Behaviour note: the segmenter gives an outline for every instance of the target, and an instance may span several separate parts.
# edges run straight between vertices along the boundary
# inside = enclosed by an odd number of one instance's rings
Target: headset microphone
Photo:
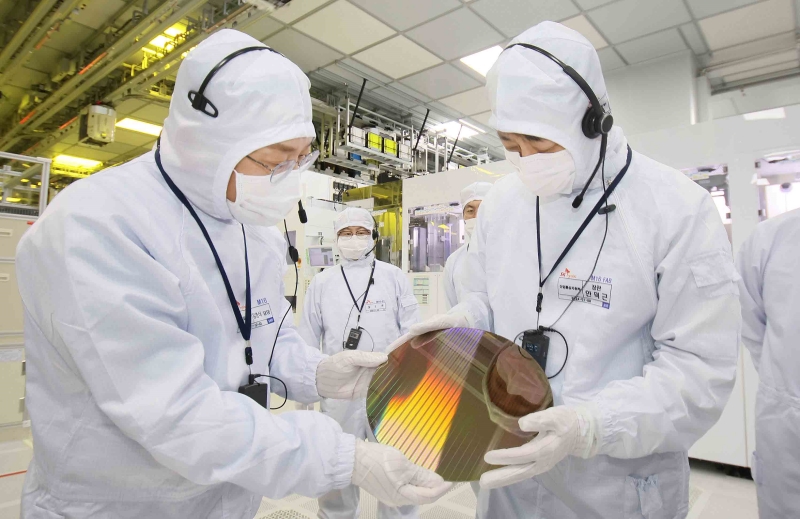
[[[299,219],[302,224],[306,224],[308,221],[307,215],[302,203],[302,201],[298,201],[298,213]]]
[[[572,201],[572,206],[577,209],[582,203],[584,196],[595,176],[598,170],[604,162],[607,146],[607,134],[602,134],[600,154],[597,164],[588,180],[578,196]]]
[[[293,245],[289,244],[288,248],[288,252],[291,259],[293,263],[297,263],[299,259],[299,253],[297,249]],[[287,237],[287,242],[288,240],[288,235]]]

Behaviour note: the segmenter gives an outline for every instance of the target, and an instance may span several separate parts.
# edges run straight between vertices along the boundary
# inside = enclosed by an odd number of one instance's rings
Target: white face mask
[[[338,238],[337,243],[340,252],[344,258],[351,260],[358,260],[365,256],[373,247],[373,241],[371,236],[355,236],[342,236]]]
[[[241,223],[263,226],[273,226],[282,220],[297,204],[301,197],[300,182],[300,172],[293,172],[277,183],[271,183],[269,175],[258,176],[252,175],[244,175],[234,170],[236,185],[236,202],[227,201],[229,209],[233,217]]]
[[[539,153],[520,158],[519,153],[505,150],[506,158],[519,170],[519,176],[522,181],[535,196],[546,197],[557,195],[566,195],[571,194],[576,174],[575,165],[570,153],[566,150],[553,153]]]
[[[464,221],[464,225],[465,227],[466,239],[468,242],[473,233],[477,223],[477,218],[472,218]]]

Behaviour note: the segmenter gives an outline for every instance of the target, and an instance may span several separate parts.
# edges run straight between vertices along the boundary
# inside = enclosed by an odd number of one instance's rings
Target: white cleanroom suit
[[[212,253],[196,221],[167,185],[151,153],[75,183],[60,193],[18,245],[17,258],[20,291],[24,305],[27,360],[27,402],[36,446],[22,496],[23,519],[92,518],[253,518],[263,497],[280,498],[295,492],[313,497],[350,484],[354,471],[355,438],[327,416],[308,412],[289,412],[276,416],[236,390],[248,381],[245,346]],[[187,97],[221,59],[234,51],[260,43],[247,35],[226,29],[210,37],[190,53],[181,66],[160,143],[164,168],[192,204],[213,241],[240,307],[246,303],[244,229],[246,233],[251,287],[253,373],[269,374],[285,382],[290,399],[306,402],[318,400],[317,367],[333,359],[305,345],[288,316],[278,334],[280,321],[289,309],[282,280],[286,266],[286,241],[275,227],[242,226],[231,218],[225,192],[234,167],[246,154],[277,142],[314,136],[308,79],[293,63],[271,51],[250,52],[230,61],[212,80],[205,92],[220,111],[216,119],[193,109]],[[381,453],[361,461],[375,472]],[[272,382],[273,391],[283,393],[282,385]]]
[[[306,343],[313,345],[321,344],[322,352],[331,356],[342,351],[350,329],[359,326],[365,330],[358,344],[358,351],[384,352],[390,344],[419,320],[418,304],[408,279],[400,269],[391,264],[376,260],[373,253],[367,248],[358,260],[349,260],[340,255],[341,265],[325,269],[313,278],[306,292],[303,314],[299,330]],[[372,437],[367,420],[365,398],[351,401],[325,398],[321,402],[321,410],[339,423],[344,431],[363,439]],[[352,519],[358,517],[359,501],[359,489],[353,485],[327,493],[319,499],[320,517],[327,519]],[[372,230],[374,222],[369,212],[361,208],[346,208],[335,220],[335,233],[346,227],[357,226]],[[379,517],[386,519],[396,517],[418,517],[416,507],[390,508],[379,502]],[[352,296],[363,308],[360,320]],[[374,263],[375,268],[369,292],[365,295]],[[344,271],[350,291],[341,272]]]
[[[544,286],[540,323],[564,334],[570,352],[557,334],[551,334],[546,373],[551,376],[567,365],[551,382],[557,408],[543,412],[555,426],[547,437],[557,436],[559,427],[574,432],[577,423],[592,430],[593,441],[581,449],[588,459],[574,455],[561,457],[552,470],[509,486],[480,492],[479,517],[589,519],[631,518],[670,519],[685,517],[688,510],[688,448],[717,421],[734,384],[740,326],[737,278],[727,237],[710,195],[679,172],[633,151],[629,169],[608,201],[616,210],[594,218]],[[516,47],[503,52],[486,78],[496,130],[534,136],[557,142],[570,153],[576,167],[572,189],[540,200],[542,278],[548,273],[603,193],[601,173],[593,180],[581,206],[573,209],[572,202],[589,177],[599,155],[601,138],[587,139],[580,126],[588,105],[587,97],[556,63],[529,49]],[[465,299],[450,311],[454,317],[464,316],[471,325],[513,339],[523,331],[537,327],[536,305],[539,282],[537,259],[536,197],[516,173],[498,180],[480,208],[476,230],[466,260]],[[547,21],[514,39],[542,47],[575,69],[585,79],[603,103],[608,101],[596,49],[577,32]],[[620,127],[611,129],[604,171],[608,183],[626,166],[629,147]],[[592,270],[605,235],[605,242],[589,284],[583,287]],[[586,291],[559,318],[581,288]]]
[[[759,375],[760,381],[756,403],[756,450],[753,455],[753,476],[757,486],[759,515],[761,519],[780,519],[800,516],[800,318],[800,276],[797,269],[798,252],[800,248],[800,210],[794,210],[759,224],[754,232],[739,250],[738,269],[741,276],[740,288],[743,320],[742,341],[750,352]]]
[[[463,285],[462,272],[462,261],[468,249],[471,232],[466,232],[465,244],[460,247],[449,256],[445,264],[444,275],[444,284],[447,307],[449,309],[458,304]],[[462,210],[472,201],[483,200],[488,192],[491,188],[493,184],[486,182],[475,182],[462,189],[460,193],[460,202]]]

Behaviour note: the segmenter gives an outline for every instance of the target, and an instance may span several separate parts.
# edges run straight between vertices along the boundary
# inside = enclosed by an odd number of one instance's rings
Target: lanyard
[[[360,317],[367,300],[369,291],[371,286],[374,282],[374,275],[376,260],[373,260],[372,267],[370,275],[368,282],[367,288],[364,294],[364,297],[360,306],[359,305],[353,293],[346,276],[343,264],[341,267],[341,272],[356,309],[358,310],[358,322],[360,322]]]
[[[187,198],[167,174],[162,164],[160,154],[160,138],[155,154],[156,163],[165,181],[175,195],[189,211],[197,223],[210,248],[221,276],[223,280],[230,303],[240,331],[245,341],[245,359],[248,366],[253,364],[252,350],[250,345],[251,329],[251,296],[249,268],[246,237],[243,225],[242,230],[245,254],[246,294],[246,301],[245,318],[242,317],[228,277],[212,241],[205,227]]]
[[[558,267],[561,262],[575,244],[582,233],[608,199],[627,172],[631,162],[632,156],[632,150],[628,145],[626,164],[608,187],[603,194],[560,255],[550,271],[543,279],[542,274],[540,219],[539,197],[536,198],[536,222],[537,240],[539,287],[536,309],[537,313],[541,313],[543,298],[543,287],[547,280]]]

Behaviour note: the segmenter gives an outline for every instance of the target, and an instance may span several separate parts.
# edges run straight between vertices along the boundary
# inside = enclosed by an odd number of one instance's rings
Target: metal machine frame
[[[40,157],[33,157],[5,152],[0,152],[0,158],[7,159],[20,162],[37,164],[41,164],[41,186],[39,190],[38,216],[44,212],[48,202],[50,174],[52,160]],[[3,193],[0,199],[0,214],[11,217],[17,217],[23,219],[29,219],[35,215],[15,213],[5,210],[8,209],[16,209],[23,207],[30,209],[34,209],[33,207],[26,205],[7,203],[6,199],[8,195],[6,186],[4,185]],[[20,173],[19,178],[29,178],[38,173],[36,166],[32,166],[25,171]]]

